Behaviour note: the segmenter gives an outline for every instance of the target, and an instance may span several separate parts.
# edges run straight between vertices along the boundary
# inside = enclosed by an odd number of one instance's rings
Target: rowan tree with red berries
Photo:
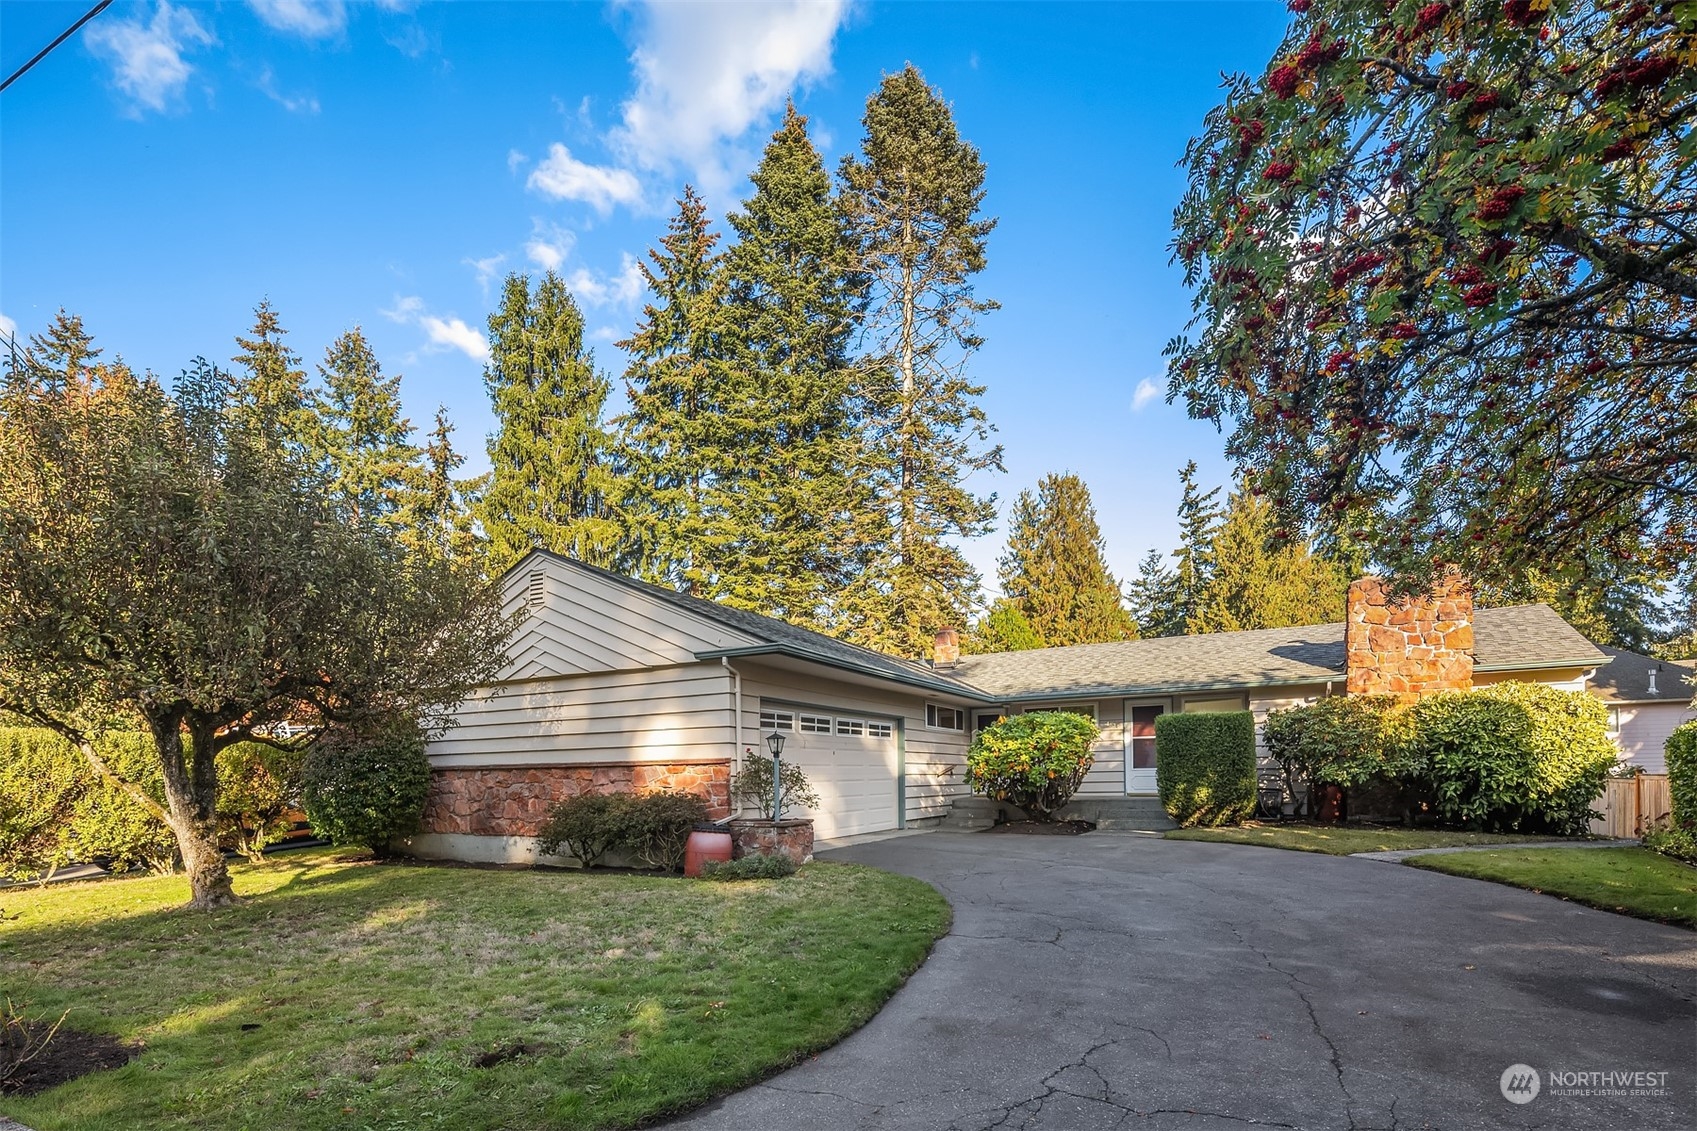
[[[1489,581],[1604,559],[1666,575],[1697,554],[1697,146],[1697,4],[1534,0],[1291,0],[1292,25],[1263,77],[1234,77],[1186,154],[1191,186],[1176,212],[1174,252],[1195,292],[1195,320],[1168,348],[1171,396],[1230,431],[1228,452],[1276,507],[1290,539],[1312,531],[1368,548],[1379,565],[1411,578],[1447,562]]]

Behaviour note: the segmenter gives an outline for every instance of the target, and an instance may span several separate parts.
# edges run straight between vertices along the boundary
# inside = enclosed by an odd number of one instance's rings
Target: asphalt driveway
[[[839,1045],[768,1081],[693,1114],[676,1127],[742,1129],[916,1128],[1221,1129],[1251,1125],[1323,1129],[1528,1128],[1628,1131],[1697,1128],[1697,935],[1616,916],[1527,892],[1392,864],[1267,849],[1097,832],[1080,838],[934,833],[841,849],[827,858],[867,863],[929,880],[954,904],[954,926],[926,964],[869,1025]],[[1663,1095],[1558,1094],[1551,1073],[1665,1072]],[[1517,1062],[1538,1070],[1542,1093],[1521,1105],[1504,1099],[1501,1077]]]

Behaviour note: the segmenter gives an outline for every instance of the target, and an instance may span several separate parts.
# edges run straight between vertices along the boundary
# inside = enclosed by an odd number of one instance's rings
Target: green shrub
[[[291,830],[291,814],[300,807],[305,754],[297,748],[281,748],[258,742],[239,742],[219,751],[216,761],[218,780],[217,812],[221,842],[254,862],[262,858],[264,848]]]
[[[1666,741],[1664,746],[1671,799],[1671,812],[1673,823],[1697,836],[1697,719],[1680,724],[1675,728]]]
[[[1100,732],[1094,720],[1082,714],[1062,711],[1041,711],[1005,717],[976,734],[967,757],[967,785],[975,792],[999,800],[1009,801],[1038,821],[1053,820],[1053,813],[1066,805],[1093,764],[1092,746]]]
[[[1652,822],[1643,829],[1641,839],[1644,846],[1662,854],[1697,865],[1697,830],[1677,824],[1669,818]]]
[[[1173,820],[1184,827],[1238,824],[1253,814],[1256,802],[1256,763],[1254,715],[1248,711],[1214,713],[1168,713],[1157,717],[1157,786],[1164,809]]]
[[[365,845],[380,857],[388,855],[390,841],[417,831],[430,786],[430,767],[424,752],[424,739],[415,726],[400,725],[366,734],[335,730],[326,733],[312,747],[304,764],[302,801],[314,832],[336,844]]]
[[[1270,756],[1279,763],[1291,787],[1301,780],[1313,785],[1357,786],[1376,778],[1401,779],[1409,771],[1407,744],[1411,729],[1408,712],[1394,696],[1337,696],[1324,697],[1311,704],[1270,712],[1263,725],[1262,740]]]
[[[677,872],[682,869],[688,838],[695,825],[708,819],[708,807],[705,799],[695,794],[667,791],[657,791],[632,797],[624,808],[618,844],[648,867]]]
[[[125,790],[101,780],[89,769],[89,787],[82,792],[65,829],[76,861],[98,861],[115,874],[141,869],[162,874],[174,871],[179,859],[176,839],[162,819]],[[97,752],[117,777],[140,786],[143,792],[157,803],[164,804],[163,773],[152,735],[134,732],[113,732],[101,736],[94,744]],[[67,741],[62,745],[66,757],[86,764],[81,753]]]
[[[733,802],[738,806],[755,809],[766,819],[774,818],[773,804],[772,759],[765,757],[756,757],[751,750],[745,753],[743,767],[731,780],[730,789]],[[788,811],[798,806],[812,808],[819,806],[819,798],[799,765],[790,761],[782,761],[780,775],[782,794],[780,800],[782,810]]]
[[[79,800],[94,779],[80,755],[54,732],[38,728],[0,728],[0,878],[17,880],[46,875],[73,861],[73,847],[65,831]]]
[[[709,861],[702,865],[701,879],[723,882],[762,879],[780,879],[796,873],[797,865],[787,853],[778,852],[768,855],[756,854],[729,861]]]
[[[1431,788],[1438,817],[1447,823],[1501,831],[1580,834],[1596,814],[1591,808],[1618,756],[1606,734],[1607,710],[1594,696],[1533,683],[1506,682],[1471,691],[1432,696],[1412,704],[1411,772],[1422,776]]]
[[[604,794],[590,793],[564,799],[552,806],[538,839],[538,850],[544,855],[559,855],[562,846],[585,868],[594,868],[607,852],[618,845],[624,835],[632,798],[628,793]]]

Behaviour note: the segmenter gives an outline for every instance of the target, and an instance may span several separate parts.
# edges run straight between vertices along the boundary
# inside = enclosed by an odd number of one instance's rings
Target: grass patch
[[[1506,884],[1556,896],[1601,909],[1697,929],[1697,869],[1641,847],[1601,849],[1524,849],[1411,858],[1404,863],[1429,870]]]
[[[1166,839],[1246,844],[1336,855],[1368,852],[1513,843],[1558,839],[1552,837],[1371,826],[1288,823],[1266,824],[1250,822],[1238,827],[1178,829],[1165,832]]]
[[[786,880],[722,884],[658,877],[371,864],[346,853],[319,850],[232,869],[242,904],[208,914],[180,908],[190,893],[182,876],[0,892],[0,986],[35,1012],[71,1011],[67,1025],[144,1044],[142,1055],[120,1069],[90,1075],[29,1098],[5,1098],[4,1111],[40,1131],[134,1129],[512,1129],[623,1127],[694,1106],[758,1079],[836,1041],[869,1019],[919,964],[951,919],[946,901],[923,882],[862,867],[817,863]]]

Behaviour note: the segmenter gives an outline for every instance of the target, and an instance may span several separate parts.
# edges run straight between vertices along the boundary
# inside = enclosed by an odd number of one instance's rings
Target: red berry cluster
[[[1344,39],[1338,38],[1329,43],[1322,43],[1318,28],[1312,35],[1296,58],[1296,65],[1303,70],[1314,70],[1322,66],[1335,62],[1343,56],[1347,46]]]
[[[1265,135],[1265,125],[1261,120],[1255,119],[1239,124],[1239,156],[1247,156]]]
[[[1637,147],[1635,142],[1629,138],[1622,138],[1612,143],[1603,150],[1601,156],[1602,160],[1606,162],[1613,161],[1633,154]]]
[[[1481,283],[1465,292],[1462,297],[1465,305],[1470,308],[1478,308],[1490,305],[1496,298],[1499,288],[1496,283]]]
[[[1348,263],[1334,269],[1331,275],[1332,286],[1341,286],[1358,276],[1385,263],[1385,256],[1378,252],[1369,252],[1357,256]]]
[[[1288,0],[1287,8],[1291,11],[1300,14],[1308,11],[1311,6],[1311,0]]]
[[[1265,179],[1277,182],[1282,182],[1288,179],[1294,172],[1295,168],[1294,163],[1280,160],[1270,163],[1262,174]]]
[[[1634,92],[1661,86],[1678,68],[1678,59],[1672,54],[1661,55],[1653,54],[1644,57],[1625,60],[1615,66],[1598,81],[1594,92],[1597,98],[1604,99],[1622,89]]]
[[[1525,195],[1527,190],[1521,185],[1510,184],[1497,187],[1475,213],[1477,219],[1483,222],[1492,222],[1506,218],[1512,210],[1514,205]]]
[[[1504,17],[1517,27],[1528,28],[1542,23],[1547,9],[1533,9],[1532,0],[1505,0],[1503,7]]]
[[[1449,11],[1449,4],[1440,2],[1428,4],[1418,11],[1413,31],[1417,36],[1425,33],[1440,25]]]
[[[1465,97],[1473,89],[1474,84],[1467,80],[1459,80],[1447,85],[1445,89],[1445,96],[1452,101],[1458,101]]]
[[[1268,74],[1267,85],[1281,100],[1287,100],[1294,95],[1302,77],[1302,73],[1296,66],[1286,63],[1275,68]]]
[[[1474,264],[1453,269],[1448,273],[1448,278],[1451,283],[1459,287],[1473,285],[1483,281],[1484,273],[1482,269]]]

